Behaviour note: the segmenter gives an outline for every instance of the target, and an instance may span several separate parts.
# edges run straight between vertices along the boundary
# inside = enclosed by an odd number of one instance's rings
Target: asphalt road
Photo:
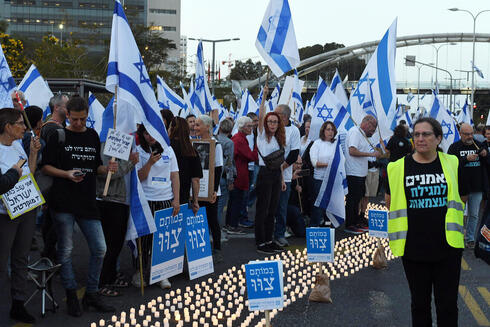
[[[388,268],[384,270],[375,270],[370,266],[363,268],[347,277],[341,276],[330,282],[333,303],[329,304],[308,302],[310,285],[306,296],[297,299],[273,317],[272,322],[274,326],[410,326],[410,296],[400,259],[389,260]],[[107,301],[116,307],[118,318],[122,310],[128,313],[130,308],[139,306],[179,288],[185,293],[187,285],[194,289],[196,284],[206,282],[210,277],[214,281],[230,272],[230,268],[234,266],[239,270],[241,265],[252,260],[265,258],[256,253],[252,234],[238,238],[232,238],[223,244],[223,254],[226,261],[215,265],[215,273],[190,282],[186,273],[170,279],[172,283],[172,290],[161,290],[157,285],[146,287],[144,297],[140,293],[140,289],[131,286],[121,290],[125,295],[114,298],[107,298]],[[459,309],[459,326],[490,326],[490,269],[483,261],[475,259],[471,251],[465,250],[464,254],[460,286]],[[35,326],[65,327],[70,326],[90,326],[90,322],[99,322],[100,318],[109,321],[112,315],[86,311],[81,318],[69,317],[66,312],[65,296],[58,276],[55,276],[53,285],[56,300],[60,303],[60,309],[55,313],[48,312],[44,319],[40,314],[41,303],[38,295],[28,306],[28,310],[38,318]],[[88,261],[88,249],[81,233],[77,233],[75,251],[73,260],[77,278],[80,283],[79,295],[82,296]],[[301,262],[302,255],[297,253],[305,247],[305,239],[289,238],[291,245],[288,249],[293,252],[284,254],[282,258],[291,257]],[[29,326],[17,323],[8,319],[8,301],[2,301],[0,312],[0,326]],[[129,276],[133,273],[129,250],[124,248],[121,258],[121,270]],[[232,325],[239,325],[250,315],[246,305]],[[337,231],[337,242],[346,238],[344,245],[355,239],[361,240]],[[250,319],[250,325],[256,325],[265,313],[260,313]],[[40,255],[33,251],[31,261]],[[225,307],[229,301],[225,295],[223,299]],[[226,327],[226,320],[219,323]],[[4,289],[5,299],[8,293]],[[190,322],[184,326],[193,326]],[[210,301],[215,305],[217,300]],[[307,279],[304,275],[303,282]],[[435,310],[433,312],[435,322]]]

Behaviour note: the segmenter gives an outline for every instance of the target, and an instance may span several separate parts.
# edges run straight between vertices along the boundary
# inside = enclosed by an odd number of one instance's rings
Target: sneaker
[[[475,241],[469,241],[466,243],[466,247],[469,249],[474,249],[475,247]]]
[[[228,229],[231,227],[228,225],[226,225],[221,228],[223,233],[224,230],[224,232],[228,232]]]
[[[289,244],[287,240],[283,237],[282,237],[278,239],[275,239],[274,242],[281,247],[285,247],[290,245]]]
[[[247,219],[248,220],[241,220],[238,225],[240,227],[246,228],[250,228],[254,227],[254,222],[251,221]]]
[[[359,224],[355,227],[357,227],[357,229],[362,231],[363,232],[367,232],[369,231],[369,227],[363,224]]]
[[[278,252],[283,252],[284,250],[285,249],[274,242],[272,242],[268,244],[265,244],[272,250],[277,253]]]
[[[359,234],[363,234],[361,233],[365,232],[359,229],[355,226],[349,226],[344,229],[344,232],[357,235]]]
[[[132,283],[135,287],[139,288],[141,287],[140,278],[140,273],[138,272],[134,274],[132,278]],[[143,284],[146,288],[147,285],[145,280]]]
[[[227,236],[227,232],[222,231],[221,234],[221,242],[227,242],[229,240]]]
[[[229,226],[228,229],[227,233],[230,235],[245,235],[246,233],[239,228],[237,227],[233,227]]]
[[[276,252],[269,247],[269,246],[265,244],[263,245],[257,246],[257,251],[258,253],[267,254],[275,254]]]
[[[164,279],[159,282],[159,284],[160,288],[165,289],[169,289],[171,288],[171,284],[167,278]]]
[[[285,234],[285,238],[289,238],[290,237],[294,235],[292,234],[294,233],[290,232],[289,226],[286,230]]]

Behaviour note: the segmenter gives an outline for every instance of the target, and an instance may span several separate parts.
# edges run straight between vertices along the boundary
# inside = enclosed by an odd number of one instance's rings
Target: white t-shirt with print
[[[15,164],[21,159],[28,159],[27,155],[24,149],[20,140],[15,140],[10,146],[4,145],[0,143],[0,169],[2,174],[4,174]],[[30,174],[28,163],[26,162],[22,168],[22,176]],[[1,204],[0,207],[0,214],[7,214],[6,208],[4,207],[3,203],[0,199]]]
[[[358,127],[353,127],[347,132],[345,155],[346,162],[345,163],[346,175],[351,176],[363,177],[367,176],[368,168],[368,163],[369,157],[363,157],[351,156],[349,153],[349,148],[354,147],[358,150],[362,152],[370,152],[371,147]]]
[[[158,161],[151,167],[147,178],[141,182],[142,188],[148,201],[164,201],[173,199],[172,185],[170,177],[170,172],[179,172],[178,164],[173,150],[169,145],[163,152],[160,160]],[[149,161],[151,154],[144,151],[141,146],[137,146],[137,150],[139,154],[139,161],[136,165],[136,169],[139,170]]]
[[[299,129],[295,125],[285,126],[286,141],[285,152],[285,160],[289,154],[293,150],[299,150],[301,146],[300,135]],[[292,171],[293,165],[291,165],[284,170],[283,174],[285,182],[291,182],[292,178]]]

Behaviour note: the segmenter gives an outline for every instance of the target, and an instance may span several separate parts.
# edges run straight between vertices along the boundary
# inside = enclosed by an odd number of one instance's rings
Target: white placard
[[[104,155],[105,155],[127,161],[129,158],[131,147],[133,143],[133,136],[129,134],[119,131],[120,130],[109,129],[104,149]]]
[[[12,189],[1,196],[4,204],[11,219],[14,219],[21,215],[38,207],[45,203],[45,201],[32,174],[30,174],[22,177]]]

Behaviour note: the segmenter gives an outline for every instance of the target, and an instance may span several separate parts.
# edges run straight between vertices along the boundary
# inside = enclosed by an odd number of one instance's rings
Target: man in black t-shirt
[[[108,167],[102,165],[100,153],[100,140],[95,130],[86,127],[86,121],[88,114],[88,105],[83,98],[77,96],[72,98],[67,102],[68,117],[70,124],[65,130],[65,143],[58,143],[58,133],[52,134],[48,139],[48,143],[43,154],[43,172],[53,177],[53,184],[51,188],[50,207],[54,224],[58,235],[57,254],[57,262],[62,264],[60,271],[63,285],[66,289],[68,313],[73,316],[81,316],[81,311],[76,292],[77,286],[72,266],[71,255],[73,247],[73,229],[75,221],[84,235],[90,250],[90,257],[86,290],[83,300],[84,306],[91,306],[102,312],[112,312],[116,309],[101,302],[98,292],[99,278],[106,249],[104,236],[96,203],[96,174],[106,174],[109,170],[115,172],[117,168],[117,162],[110,162]]]
[[[488,188],[488,181],[486,173],[486,168],[484,163],[486,162],[487,150],[484,145],[473,138],[474,134],[473,127],[468,124],[462,124],[460,128],[461,139],[450,146],[448,150],[448,154],[452,154],[458,157],[459,161],[459,169],[462,177],[461,182],[464,183],[468,191],[468,199],[467,203],[468,217],[466,227],[465,241],[468,248],[473,248],[475,244],[475,235],[478,223],[480,203],[482,199],[482,195]]]

